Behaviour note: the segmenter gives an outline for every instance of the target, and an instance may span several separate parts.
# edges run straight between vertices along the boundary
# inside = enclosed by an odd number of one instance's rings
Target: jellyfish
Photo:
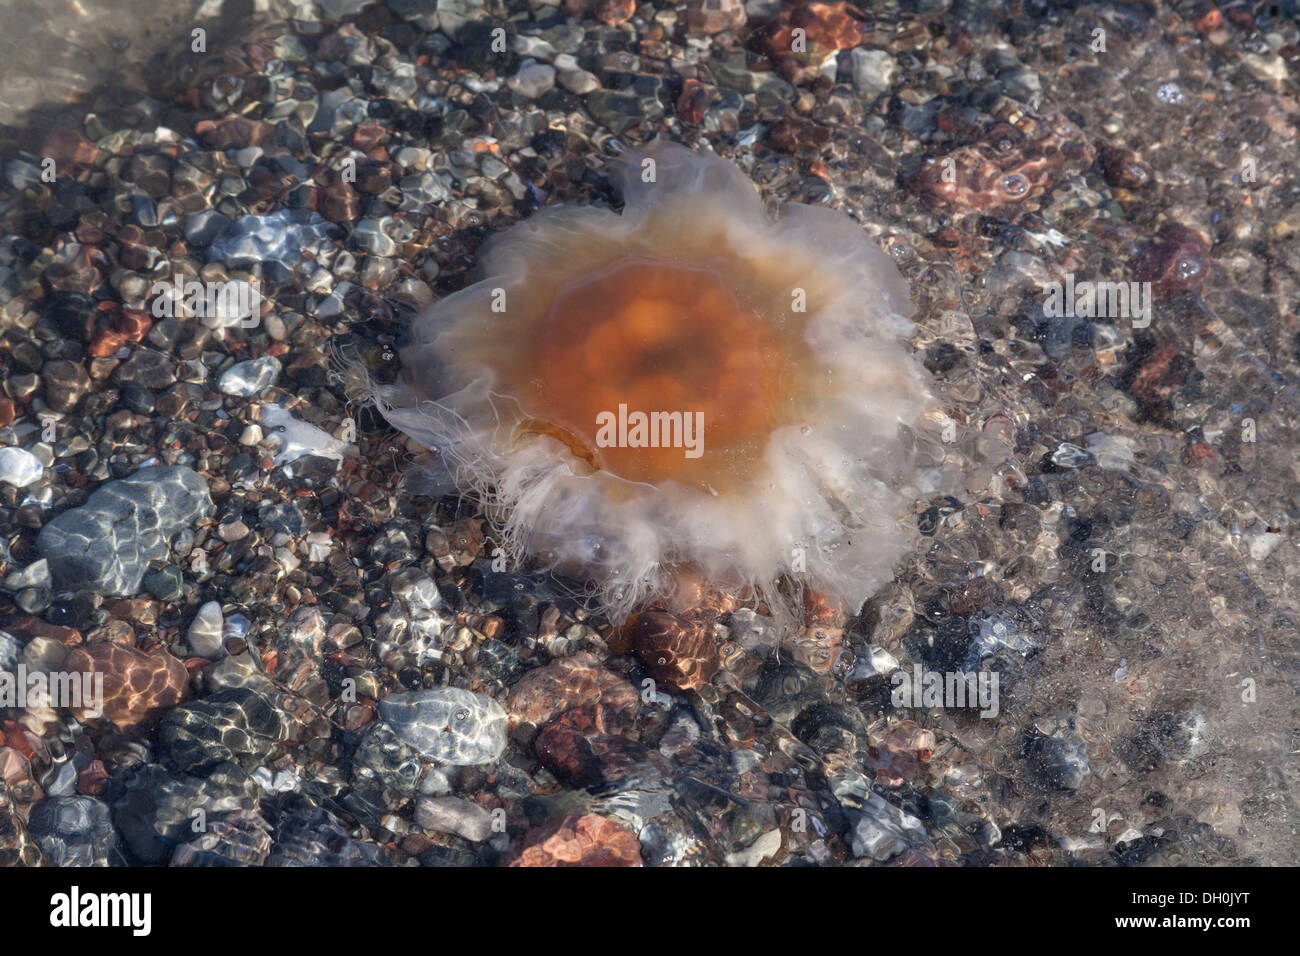
[[[415,316],[401,354],[404,375],[395,385],[370,385],[369,396],[392,425],[432,451],[421,466],[434,487],[475,497],[493,523],[504,556],[585,582],[598,609],[616,620],[674,593],[683,573],[784,606],[791,588],[813,588],[852,613],[892,577],[894,567],[912,545],[912,504],[938,485],[943,453],[926,429],[937,407],[925,374],[908,346],[913,308],[906,279],[852,218],[828,208],[792,203],[770,212],[751,179],[727,159],[662,140],[610,162],[622,208],[569,204],[551,206],[485,240],[477,258],[478,280]]]

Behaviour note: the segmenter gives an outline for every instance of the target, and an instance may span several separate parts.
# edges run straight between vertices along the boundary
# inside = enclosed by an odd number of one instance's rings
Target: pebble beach
[[[97,25],[80,89],[52,64],[49,90],[32,95],[17,58],[0,73],[0,671],[0,827],[0,862],[7,866],[724,867],[1274,866],[1297,863],[1300,457],[1300,180],[1300,21],[1293,3],[828,2],[605,0],[260,0],[246,9],[210,0],[145,30]],[[609,164],[659,137],[731,160],[767,203],[805,203],[849,216],[907,279],[916,311],[910,349],[927,373],[961,491],[916,501],[906,520],[916,543],[860,611],[823,605],[810,591],[794,624],[761,603],[713,600],[611,621],[568,579],[502,561],[493,518],[471,495],[443,494],[410,479],[427,449],[389,425],[363,385],[398,383],[412,317],[470,284],[483,241],[553,204],[618,206]],[[899,703],[899,675],[996,673],[996,700],[961,706],[923,696]],[[1045,289],[1132,282],[1132,315],[1055,307]]]

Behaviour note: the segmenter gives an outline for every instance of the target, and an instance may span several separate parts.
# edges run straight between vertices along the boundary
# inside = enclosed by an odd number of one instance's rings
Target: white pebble
[[[307,548],[307,560],[314,563],[326,560],[332,547],[332,540],[329,535],[323,532],[314,532],[307,535],[305,541]]]
[[[187,633],[187,644],[193,654],[213,661],[224,655],[223,639],[224,619],[220,604],[215,601],[210,601],[201,606]]]
[[[524,62],[519,71],[506,82],[509,88],[525,98],[536,99],[552,89],[555,83],[556,69],[549,65],[529,60]]]
[[[40,460],[30,452],[20,448],[6,447],[0,449],[0,480],[19,488],[25,487],[39,480],[42,476],[44,468]]]

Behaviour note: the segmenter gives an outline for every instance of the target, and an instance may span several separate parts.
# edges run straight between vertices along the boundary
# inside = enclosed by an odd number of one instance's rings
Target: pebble
[[[216,601],[209,601],[201,606],[187,632],[186,639],[190,651],[196,656],[215,661],[225,654],[223,643],[224,620],[220,603]]]
[[[21,570],[12,572],[3,579],[3,588],[8,591],[15,592],[32,587],[51,587],[53,582],[47,559],[40,559],[31,563]]]
[[[185,217],[183,228],[186,239],[191,245],[198,247],[207,247],[230,225],[230,220],[215,210],[204,210]]]
[[[132,353],[129,359],[115,369],[113,379],[120,384],[136,384],[146,389],[156,390],[166,388],[177,382],[177,366],[175,360],[168,354],[150,348],[137,348]]]
[[[183,574],[180,568],[173,564],[169,564],[155,571],[147,572],[141,580],[145,591],[162,601],[169,602],[180,598],[184,591],[184,586]]]
[[[397,736],[425,756],[445,764],[468,766],[496,762],[506,746],[507,714],[500,704],[486,696],[457,688],[440,688],[431,690],[392,694],[378,702],[381,718],[391,724]]]
[[[398,251],[397,244],[385,229],[386,219],[366,218],[357,223],[349,238],[349,244],[354,247],[377,257],[394,257]]]
[[[486,808],[457,797],[446,797],[434,798],[422,797],[417,800],[415,818],[420,827],[427,831],[455,834],[471,842],[484,842],[492,836],[492,815]]]
[[[526,867],[637,867],[642,865],[640,845],[635,835],[615,821],[600,815],[574,812],[565,819],[555,833],[526,847],[511,866]]]
[[[416,568],[407,568],[394,573],[390,578],[389,589],[395,599],[393,605],[375,620],[375,654],[396,671],[405,666],[424,667],[440,660],[443,635],[451,619],[442,608],[442,599],[435,583],[427,574]]]
[[[37,614],[49,607],[53,596],[53,580],[46,559],[38,559],[21,570],[13,572],[5,577],[2,584],[3,589],[13,594],[15,603],[26,613]]]
[[[41,371],[41,378],[44,384],[44,396],[46,404],[55,412],[64,413],[73,411],[90,390],[91,380],[85,368],[80,363],[69,360],[55,360],[45,364]]]
[[[302,259],[304,250],[316,249],[333,234],[335,228],[318,214],[301,210],[283,209],[266,215],[245,215],[229,223],[208,249],[209,260],[222,261],[229,267],[263,265],[274,263],[291,272]]]
[[[896,69],[895,61],[889,53],[883,50],[871,50],[856,48],[850,52],[851,70],[855,89],[861,94],[868,97],[874,97],[888,90]]]
[[[727,865],[733,867],[756,867],[766,860],[776,857],[780,851],[782,843],[782,835],[780,829],[775,829],[764,834],[746,849],[728,854],[726,858]]]
[[[12,447],[0,448],[0,480],[18,488],[24,488],[40,480],[44,472],[44,467],[38,458],[28,450]]]
[[[1087,450],[1069,442],[1061,442],[1051,455],[1051,462],[1059,468],[1075,470],[1095,464],[1094,456]]]
[[[234,764],[215,768],[204,778],[170,771],[152,762],[127,771],[122,776],[121,794],[110,802],[113,819],[125,846],[137,862],[148,865],[167,864],[181,841],[196,832],[196,822],[204,825],[230,812],[255,810],[259,787]]]
[[[64,666],[69,672],[92,675],[92,681],[103,675],[102,715],[120,729],[127,730],[154,723],[168,710],[189,698],[189,674],[182,662],[162,649],[146,652],[131,646],[106,642],[101,642],[72,648],[67,654]],[[80,721],[100,716],[95,706],[71,708]]]
[[[237,810],[206,822],[204,830],[178,846],[171,857],[170,866],[225,867],[229,866],[248,867],[262,866],[270,855],[272,848],[270,826],[259,812],[251,810]]]
[[[0,631],[0,671],[12,672],[21,658],[23,646],[16,637],[4,631]]]
[[[159,727],[159,739],[166,762],[176,770],[200,775],[220,764],[229,762],[238,764],[249,773],[267,759],[287,734],[286,722],[275,706],[259,693],[247,688],[227,688],[203,699],[174,708],[166,714]]]
[[[353,755],[353,772],[354,780],[374,779],[390,793],[405,797],[417,794],[423,769],[418,754],[398,737],[390,724],[378,722],[366,730]]]
[[[715,34],[725,31],[735,31],[744,26],[748,20],[745,3],[741,0],[691,0],[687,7],[686,16],[687,23],[692,29],[708,34]]]
[[[39,843],[48,863],[55,866],[94,867],[107,867],[114,864],[118,845],[118,836],[113,826],[109,808],[103,801],[91,796],[69,795],[49,797],[31,806],[27,824],[30,834]]]
[[[37,550],[47,559],[57,587],[66,590],[91,590],[105,595],[132,596],[138,593],[149,562],[168,558],[170,541],[182,530],[213,510],[206,482],[198,472],[184,466],[157,466],[142,468],[129,477],[108,482],[92,493],[84,505],[61,513],[43,527],[37,539]]]
[[[379,846],[355,840],[331,813],[303,797],[294,797],[275,819],[272,850],[266,861],[266,866],[326,866],[330,867],[383,866],[387,862]]]
[[[1035,771],[1049,784],[1059,789],[1076,790],[1081,786],[1090,771],[1085,744],[1066,729],[1059,729],[1050,736],[1035,734],[1026,745],[1026,755]]]
[[[506,704],[513,726],[526,725],[541,727],[571,708],[586,704],[598,704],[611,710],[634,714],[640,701],[637,692],[630,682],[602,665],[597,657],[589,651],[581,651],[571,656],[559,659],[528,673],[511,687]]]
[[[1156,92],[1156,99],[1165,104],[1175,105],[1180,104],[1185,101],[1186,96],[1182,88],[1176,83],[1172,82],[1168,82],[1161,85]]]
[[[884,861],[903,852],[912,846],[927,843],[924,826],[919,819],[905,812],[876,793],[872,793],[862,804],[858,820],[854,825],[851,837],[851,847],[855,857],[867,857],[877,861]]]
[[[671,689],[685,690],[699,687],[708,682],[721,666],[717,645],[708,628],[685,620],[667,612],[652,611],[639,615],[633,627],[635,648],[653,678]]]
[[[519,95],[529,99],[537,99],[555,86],[556,71],[553,66],[533,60],[525,60],[516,74],[507,81],[509,88]]]
[[[275,384],[282,370],[282,363],[274,356],[265,356],[237,363],[221,374],[218,385],[219,390],[225,394],[245,398],[254,396]]]
[[[218,526],[218,536],[223,542],[232,543],[243,539],[249,535],[250,530],[246,524],[241,520],[234,520],[222,524]]]
[[[321,532],[312,532],[306,536],[305,541],[307,549],[307,560],[314,563],[324,561],[328,558],[333,546],[332,538],[327,533]]]
[[[569,92],[580,96],[584,96],[600,88],[600,79],[588,70],[576,69],[560,70],[557,75],[558,84]]]

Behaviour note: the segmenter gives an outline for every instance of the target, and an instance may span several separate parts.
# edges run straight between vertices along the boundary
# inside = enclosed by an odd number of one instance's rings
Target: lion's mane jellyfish
[[[910,546],[909,505],[933,488],[941,453],[917,434],[934,405],[924,373],[908,349],[909,285],[853,219],[826,208],[788,203],[773,217],[745,173],[723,158],[662,141],[613,164],[623,209],[559,204],[487,239],[478,256],[480,280],[418,315],[402,354],[403,382],[373,389],[378,406],[392,424],[431,450],[443,488],[480,498],[509,556],[586,580],[602,609],[617,619],[673,592],[678,570],[774,604],[789,603],[790,586],[814,589],[852,612],[892,576],[894,565]]]

